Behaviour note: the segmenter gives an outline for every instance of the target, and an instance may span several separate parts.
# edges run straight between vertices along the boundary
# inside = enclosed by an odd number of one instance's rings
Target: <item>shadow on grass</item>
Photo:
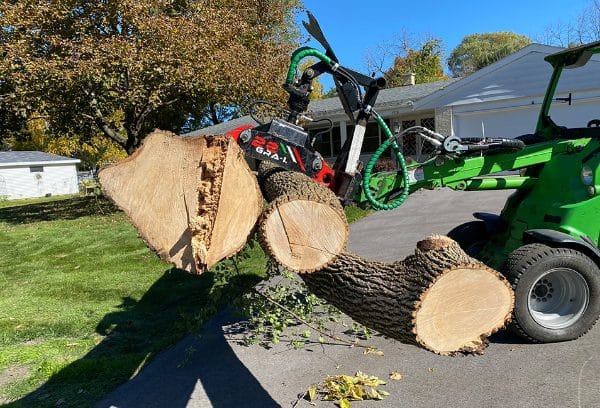
[[[77,407],[93,405],[108,393],[135,376],[142,366],[159,352],[176,343],[190,333],[199,331],[205,321],[250,286],[256,284],[258,278],[253,275],[232,275],[225,284],[215,273],[207,272],[199,276],[174,268],[166,271],[149,289],[139,301],[129,297],[123,298],[118,311],[105,315],[96,328],[97,333],[106,337],[84,356],[58,371],[41,387],[22,398],[7,405],[7,407]],[[263,401],[263,406],[275,406],[268,394],[237,358],[231,349],[223,346],[216,350],[208,350],[208,354],[221,353],[213,356],[213,362],[226,361],[231,372],[235,374],[241,399]],[[221,406],[222,398],[232,398],[220,392],[210,391],[211,383],[216,387],[220,386],[209,379],[196,377],[192,375],[179,380],[176,394],[165,396],[170,407],[185,407],[198,381],[203,382],[205,391],[214,406]],[[159,369],[157,383],[165,381]],[[182,361],[172,363],[185,364],[185,352],[180,357]],[[248,395],[249,390],[256,395]]]
[[[0,210],[0,221],[15,224],[24,224],[42,221],[71,220],[87,216],[109,215],[119,211],[121,211],[106,198],[98,197],[75,197],[67,199],[2,208]]]

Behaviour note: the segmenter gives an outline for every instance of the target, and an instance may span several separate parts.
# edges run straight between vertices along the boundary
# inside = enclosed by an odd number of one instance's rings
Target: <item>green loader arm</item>
[[[514,189],[525,189],[532,188],[538,180],[534,174],[521,176],[511,175],[493,175],[498,173],[528,168],[549,162],[554,156],[579,149],[586,145],[589,139],[578,139],[574,140],[554,140],[527,146],[519,151],[469,157],[443,158],[439,156],[425,163],[407,167],[410,193],[422,189],[431,189],[446,187],[456,190],[469,191]],[[371,194],[379,201],[386,202],[392,200],[404,187],[404,178],[394,172],[373,174],[369,182]],[[364,204],[368,202],[365,192],[361,190],[355,198],[357,203]]]

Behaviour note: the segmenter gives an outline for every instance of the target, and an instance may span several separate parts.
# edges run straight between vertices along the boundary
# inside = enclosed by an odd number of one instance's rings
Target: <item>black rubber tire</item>
[[[470,221],[456,227],[446,234],[446,235],[456,241],[467,254],[473,257],[477,257],[478,254],[489,239],[485,223],[484,221]]]
[[[503,272],[512,285],[515,292],[515,304],[511,329],[518,335],[531,342],[544,343],[566,341],[579,338],[592,328],[600,315],[600,267],[584,254],[576,250],[567,248],[556,248],[537,243],[522,246],[510,254],[504,265]],[[554,268],[566,268],[578,272],[585,281],[588,287],[588,304],[581,317],[569,326],[558,329],[552,329],[541,325],[535,321],[529,309],[529,297],[533,286],[545,273]]]

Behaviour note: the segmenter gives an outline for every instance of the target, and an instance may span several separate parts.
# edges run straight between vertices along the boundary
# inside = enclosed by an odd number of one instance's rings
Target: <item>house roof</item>
[[[0,154],[0,167],[33,165],[56,164],[75,164],[80,163],[81,160],[48,153],[37,151],[2,151]]]
[[[442,89],[422,98],[413,105],[415,110],[431,109],[446,106],[452,106],[506,99],[538,97],[544,96],[553,67],[543,58],[560,51],[564,48],[533,43],[512,54],[481,69],[472,74],[453,83]],[[565,70],[556,93],[600,88],[600,79],[597,68],[590,64],[576,71]],[[593,61],[600,61],[597,55]]]
[[[445,80],[386,89],[381,90],[378,95],[376,108],[397,107],[408,104],[411,105],[416,101],[457,81],[457,78]],[[312,101],[309,104],[308,110],[316,120],[325,116],[346,115],[338,97]],[[258,124],[248,115],[226,122],[204,128],[185,134],[185,136],[194,136],[214,134],[222,134],[246,124]]]
[[[411,104],[424,97],[448,86],[458,80],[458,78],[443,80],[433,82],[383,89],[379,93],[376,104],[376,108],[383,108],[391,106],[398,107],[408,103]],[[312,101],[309,105],[308,109],[316,117],[320,117],[326,115],[331,115],[344,114],[344,110],[338,97]]]

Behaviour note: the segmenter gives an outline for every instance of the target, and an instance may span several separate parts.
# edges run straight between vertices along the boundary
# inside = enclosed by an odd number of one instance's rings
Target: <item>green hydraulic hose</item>
[[[373,155],[366,166],[364,173],[363,184],[363,190],[369,202],[378,210],[391,210],[401,205],[405,200],[409,193],[409,178],[405,160],[395,139],[391,131],[381,116],[374,112],[374,117],[380,127],[384,132],[387,138],[379,147]],[[376,200],[370,190],[369,186],[373,168],[376,162],[386,149],[391,146],[397,162],[402,173],[403,181],[403,191],[395,200],[389,203],[384,203]]]
[[[308,47],[302,47],[295,50],[292,55],[290,64],[287,75],[286,82],[288,84],[292,84],[299,62],[304,58],[308,56],[312,56],[316,57],[320,60],[330,65],[336,64],[331,58],[330,58],[322,52],[316,49]]]
[[[373,112],[375,119],[386,135],[387,139],[377,150],[370,160],[365,169],[363,181],[363,189],[368,200],[377,209],[390,210],[396,208],[404,202],[409,192],[409,179],[404,158],[396,142],[392,133],[382,118],[377,113]],[[377,201],[373,196],[369,188],[369,184],[373,167],[378,159],[382,154],[390,145],[402,172],[403,176],[403,190],[400,196],[390,203],[385,203]],[[286,79],[286,84],[292,84],[294,79],[299,62],[305,57],[312,56],[332,66],[337,63],[322,52],[316,49],[308,47],[301,47],[294,51],[291,57],[291,60]]]

